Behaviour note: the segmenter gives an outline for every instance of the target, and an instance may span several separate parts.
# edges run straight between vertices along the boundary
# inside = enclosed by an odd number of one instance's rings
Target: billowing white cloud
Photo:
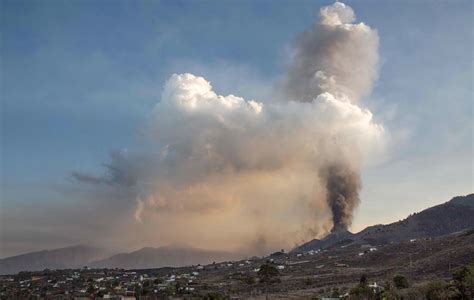
[[[146,132],[146,140],[133,151],[114,154],[106,175],[102,177],[74,173],[75,178],[100,186],[104,184],[125,188],[134,194],[135,210],[130,215],[142,230],[141,235],[158,240],[162,243],[183,242],[201,247],[248,251],[254,253],[289,247],[305,238],[317,236],[332,230],[346,229],[350,225],[353,211],[359,201],[360,167],[374,153],[382,148],[385,137],[383,127],[373,122],[371,112],[358,106],[358,100],[369,93],[376,75],[378,38],[376,32],[364,24],[352,24],[355,18],[351,8],[337,1],[334,5],[321,9],[319,22],[300,37],[295,46],[294,60],[276,99],[249,100],[233,95],[219,96],[205,78],[189,74],[173,74],[166,84],[160,100],[151,113]]]

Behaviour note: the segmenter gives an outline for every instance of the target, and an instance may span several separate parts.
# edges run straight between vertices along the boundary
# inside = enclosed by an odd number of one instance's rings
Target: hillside
[[[102,259],[110,255],[111,254],[103,249],[81,245],[51,250],[46,250],[29,253],[6,258],[0,260],[0,274],[11,274],[26,270],[31,271],[39,271],[47,268],[52,269],[79,268],[97,260]]]
[[[417,213],[415,213],[400,221],[385,225],[377,225],[368,227],[356,234],[345,233],[342,237],[332,233],[321,240],[315,239],[291,250],[294,252],[302,252],[312,250],[328,248],[338,245],[348,244],[353,243],[379,245],[394,242],[396,243],[412,239],[437,237],[472,228],[474,228],[474,194],[456,197],[445,203],[429,208]]]
[[[112,256],[102,249],[85,246],[73,246],[59,249],[39,251],[6,258],[0,260],[0,274],[11,274],[26,270],[33,271],[37,270],[50,269],[81,268],[85,265],[100,268],[120,268],[131,269],[156,268],[168,266],[177,267],[239,259],[238,255],[225,252],[173,246],[154,248],[146,247],[134,252],[117,254]],[[335,232],[320,240],[316,239],[308,242],[292,250],[294,253],[320,249],[339,248],[343,246],[359,246],[363,244],[382,245],[407,242],[411,239],[432,238],[474,228],[474,193],[466,196],[456,197],[446,203],[432,207],[411,215],[403,220],[386,225],[377,225],[369,227],[356,234],[345,231]]]
[[[319,249],[323,249],[332,246],[336,244],[341,245],[347,244],[353,242],[355,235],[348,231],[341,231],[339,232],[335,232],[330,234],[323,239],[314,239],[296,248],[291,252],[304,252]]]
[[[115,255],[109,258],[92,263],[90,266],[100,268],[113,268],[136,269],[168,267],[179,267],[200,264],[209,264],[209,263],[236,259],[237,257],[231,253],[199,249],[187,247],[177,247],[169,246],[167,247],[161,247],[157,248],[147,247],[141,249],[130,253],[123,253]]]

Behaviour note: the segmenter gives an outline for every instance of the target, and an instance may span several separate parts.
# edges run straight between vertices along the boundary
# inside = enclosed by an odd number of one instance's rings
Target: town
[[[206,265],[197,265],[186,267],[133,270],[115,269],[92,269],[85,267],[81,269],[49,270],[34,272],[21,272],[15,275],[0,275],[0,299],[7,299],[208,299],[261,299],[270,298],[323,299],[327,297],[338,299],[360,299],[369,296],[373,299],[378,299],[402,296],[408,299],[420,299],[427,293],[452,297],[457,293],[473,294],[472,281],[474,277],[473,256],[474,235],[472,231],[445,237],[416,240],[412,239],[398,244],[378,245],[337,246],[330,249],[305,251],[298,253],[287,253],[279,251],[264,257],[254,257],[238,261],[217,262]],[[440,255],[446,255],[444,262],[438,259]],[[438,260],[438,264],[433,264],[434,259]]]

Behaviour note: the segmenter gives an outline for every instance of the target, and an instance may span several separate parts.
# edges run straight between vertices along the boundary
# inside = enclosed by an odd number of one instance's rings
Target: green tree
[[[455,289],[457,294],[456,299],[473,299],[474,295],[474,266],[464,266],[453,273],[453,286]]]
[[[271,283],[278,282],[279,271],[272,265],[268,264],[265,264],[261,265],[259,270],[257,274],[260,280],[260,282],[267,283]]]
[[[448,287],[447,283],[441,280],[434,280],[430,282],[423,288],[425,297],[428,300],[438,300],[451,299],[450,291]]]
[[[374,297],[374,293],[372,289],[368,286],[368,282],[367,277],[364,273],[361,277],[358,285],[351,289],[349,293],[351,297],[351,299],[371,299]]]
[[[279,282],[279,271],[272,265],[268,264],[264,264],[262,265],[261,265],[259,270],[257,274],[261,283],[265,283],[265,291],[266,299],[268,299],[267,288],[268,290],[268,285],[277,282]]]
[[[367,276],[364,274],[363,274],[360,279],[359,286],[360,286],[364,287],[368,285],[368,283]]]
[[[405,276],[398,274],[393,277],[393,281],[395,286],[397,289],[402,289],[410,287],[407,279]]]
[[[155,284],[159,284],[163,283],[163,280],[161,278],[158,278],[154,279],[153,283]]]

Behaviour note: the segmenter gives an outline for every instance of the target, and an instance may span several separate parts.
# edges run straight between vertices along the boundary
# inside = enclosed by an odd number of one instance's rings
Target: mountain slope
[[[105,268],[113,268],[136,269],[150,268],[167,267],[176,267],[200,264],[205,264],[221,261],[232,260],[238,258],[234,255],[226,252],[214,251],[200,249],[185,247],[161,247],[157,248],[147,247],[141,249],[130,253],[123,253],[115,255],[109,258],[92,263],[92,267]]]
[[[312,250],[328,248],[338,245],[353,243],[374,245],[405,241],[411,239],[441,236],[468,229],[474,228],[474,194],[456,197],[443,204],[432,207],[411,215],[405,219],[400,221],[385,225],[377,225],[368,227],[360,232],[351,236],[346,233],[345,238],[338,238],[338,236],[332,233],[323,239],[319,240],[315,239],[293,249],[292,252],[302,252]]]
[[[348,231],[340,231],[331,233],[323,239],[314,239],[294,249],[292,252],[305,252],[311,250],[323,249],[332,246],[336,244],[342,245],[347,244],[353,242],[355,235]]]
[[[11,257],[0,259],[0,274],[13,274],[22,271],[39,271],[47,268],[52,269],[79,268],[84,266],[93,261],[105,258],[106,257],[111,254],[102,249],[88,246],[79,245],[69,247],[51,250],[46,250],[28,253]]]
[[[466,196],[456,197],[446,203],[432,207],[411,215],[405,219],[397,222],[382,226],[373,226],[365,229],[357,234],[357,238],[364,240],[369,242],[373,240],[379,243],[398,242],[405,240],[416,238],[431,237],[441,236],[470,228],[474,228],[474,193]]]

